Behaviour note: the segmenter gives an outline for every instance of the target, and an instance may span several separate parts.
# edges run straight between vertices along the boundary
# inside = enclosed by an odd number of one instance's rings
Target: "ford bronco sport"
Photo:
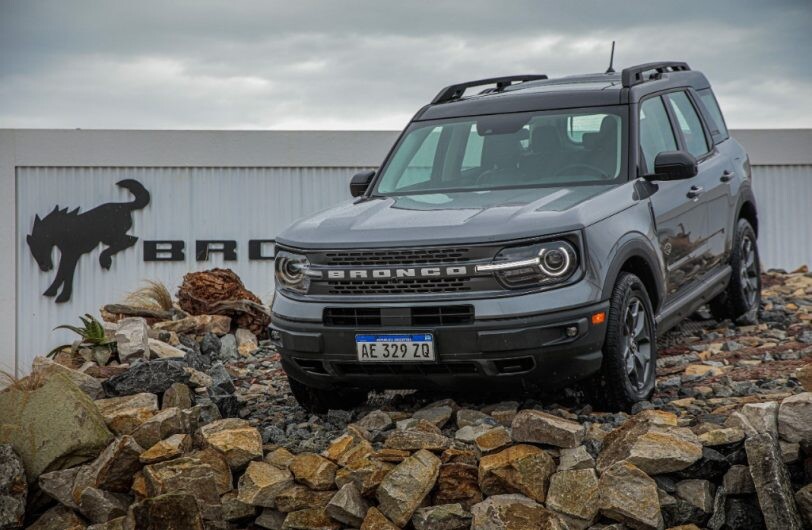
[[[682,62],[659,62],[630,67],[621,71],[550,79],[540,74],[478,80],[447,87],[415,115],[377,172],[358,173],[350,183],[353,200],[295,223],[278,236],[275,257],[276,290],[271,331],[296,400],[311,411],[350,407],[365,399],[370,389],[436,387],[450,390],[471,386],[551,390],[580,381],[598,409],[625,409],[651,396],[655,382],[656,337],[707,302],[714,317],[754,322],[760,302],[760,272],[756,240],[758,225],[748,157],[741,145],[730,136],[707,78]],[[470,88],[489,86],[469,96]]]

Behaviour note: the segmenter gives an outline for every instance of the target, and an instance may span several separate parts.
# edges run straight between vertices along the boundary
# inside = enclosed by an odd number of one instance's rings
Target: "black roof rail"
[[[521,82],[548,79],[548,76],[543,74],[532,74],[530,75],[517,75],[482,79],[451,85],[441,90],[432,101],[431,104],[445,103],[462,97],[466,89],[478,86],[496,84],[496,92],[501,91],[515,82]]]
[[[653,70],[658,74],[673,72],[690,71],[691,69],[688,64],[684,62],[666,61],[641,64],[623,69],[621,73],[622,86],[626,88],[645,82],[646,80],[643,75],[646,72]]]

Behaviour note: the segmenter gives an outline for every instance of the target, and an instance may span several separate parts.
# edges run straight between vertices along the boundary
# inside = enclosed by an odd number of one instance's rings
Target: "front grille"
[[[412,364],[364,363],[345,362],[345,363],[334,363],[335,368],[346,375],[430,375],[437,374],[460,375],[471,375],[479,373],[478,364],[469,362],[445,363],[416,363]]]
[[[472,291],[471,282],[472,278],[468,276],[449,278],[394,278],[375,280],[354,281],[348,280],[333,280],[326,282],[328,287],[328,293],[335,295],[391,294],[416,294],[462,292]]]
[[[325,264],[337,266],[356,265],[368,266],[385,265],[449,264],[461,263],[473,258],[475,253],[472,248],[458,247],[449,248],[403,249],[390,249],[339,251],[324,252]]]
[[[474,308],[470,305],[454,305],[450,306],[425,306],[406,308],[325,308],[323,316],[324,325],[331,326],[370,327],[393,326],[439,326],[472,324],[474,320]]]

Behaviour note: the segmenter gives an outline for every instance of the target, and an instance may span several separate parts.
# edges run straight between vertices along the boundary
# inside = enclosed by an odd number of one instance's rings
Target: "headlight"
[[[299,292],[306,293],[309,286],[310,280],[306,273],[309,266],[309,262],[305,256],[285,251],[280,250],[275,253],[275,275],[278,288],[293,290]]]
[[[491,264],[477,265],[477,272],[493,271],[507,287],[515,288],[561,283],[569,279],[578,268],[578,257],[574,247],[568,240],[557,240],[529,246],[517,247],[508,247],[499,252]]]

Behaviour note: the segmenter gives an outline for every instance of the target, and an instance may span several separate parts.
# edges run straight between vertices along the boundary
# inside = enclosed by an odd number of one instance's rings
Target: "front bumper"
[[[608,312],[608,301],[585,306],[536,314],[504,315],[499,318],[474,318],[471,323],[455,325],[411,326],[344,326],[326,325],[324,321],[300,320],[274,312],[271,330],[288,376],[310,386],[327,389],[342,386],[376,389],[449,388],[458,389],[475,388],[484,382],[491,387],[514,387],[520,385],[526,389],[553,390],[587,377],[600,369],[606,323],[591,324],[591,316],[601,311]],[[436,361],[424,363],[360,363],[356,358],[355,334],[385,334],[389,333],[434,333]],[[328,307],[342,307],[341,303],[329,304],[286,300],[284,307],[288,309],[304,306],[302,312],[311,315]],[[353,304],[353,307],[382,307],[383,304]]]

